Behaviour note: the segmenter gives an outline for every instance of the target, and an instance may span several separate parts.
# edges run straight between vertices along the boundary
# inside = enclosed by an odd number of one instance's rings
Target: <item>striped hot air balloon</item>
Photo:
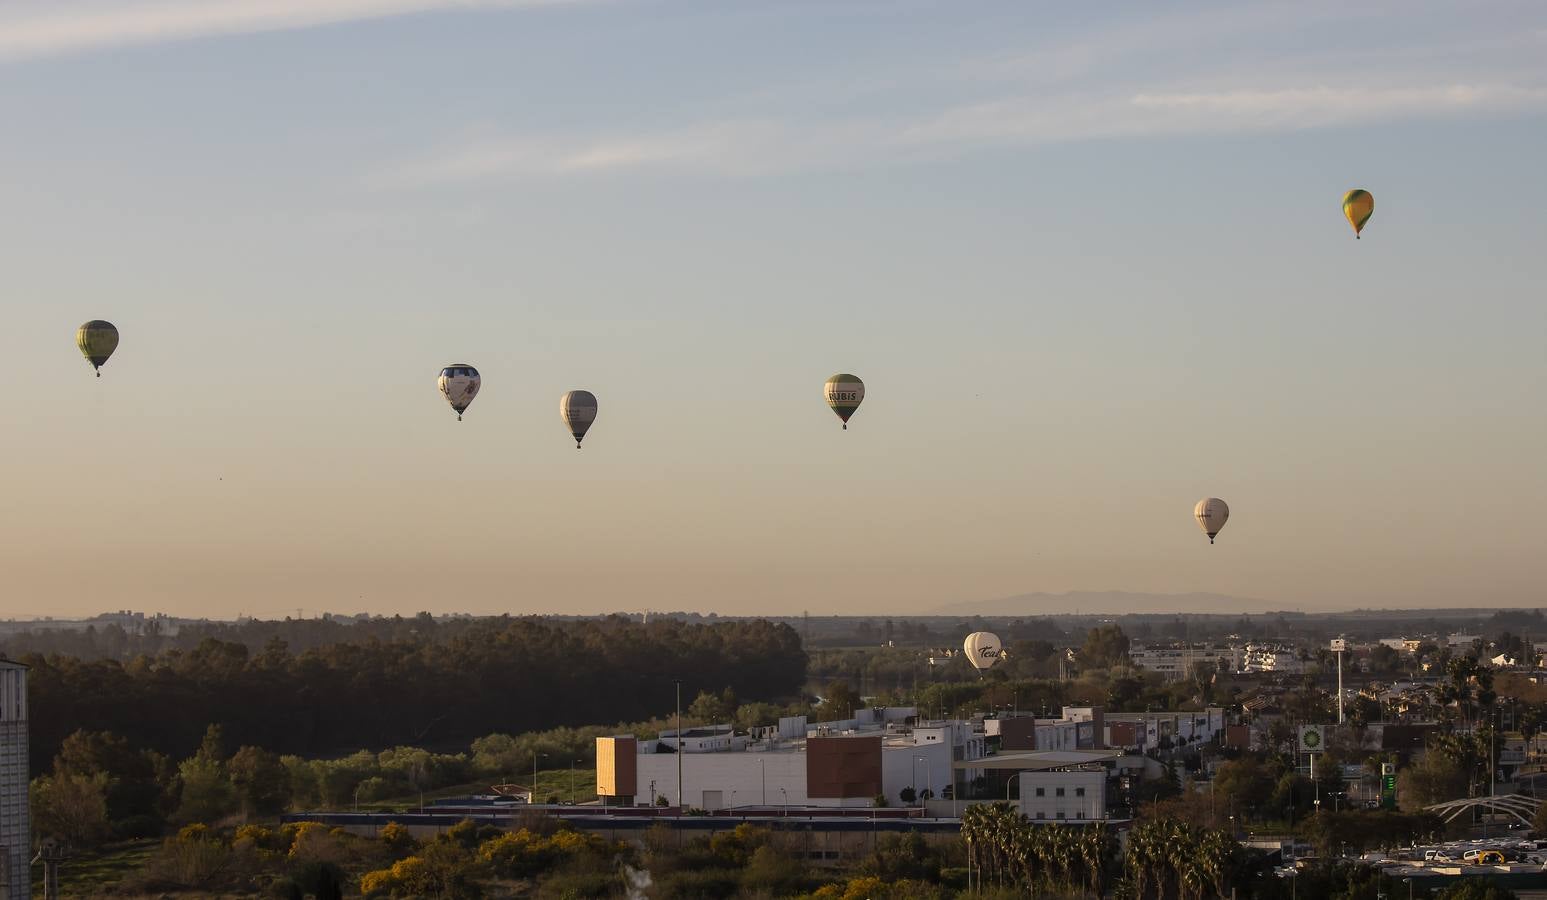
[[[865,394],[865,387],[860,378],[852,374],[840,373],[832,376],[825,382],[824,395],[827,403],[843,422],[843,428],[847,430],[847,422],[862,402]]]
[[[1363,228],[1373,213],[1374,204],[1373,197],[1368,191],[1361,189],[1354,189],[1347,192],[1344,196],[1342,206],[1344,214],[1355,232],[1357,240]]]
[[[119,334],[115,326],[104,320],[92,320],[79,327],[76,337],[77,345],[83,355],[96,371],[100,378],[100,367],[105,364],[117,348],[119,341]]]
[[[581,446],[581,442],[597,416],[598,404],[595,395],[586,390],[572,390],[562,396],[560,405],[561,417],[575,439],[578,450]]]

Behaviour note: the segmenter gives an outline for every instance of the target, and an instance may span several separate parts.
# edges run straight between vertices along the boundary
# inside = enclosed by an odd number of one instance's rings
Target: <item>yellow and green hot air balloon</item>
[[[97,377],[100,377],[100,367],[106,363],[119,344],[119,335],[115,326],[104,320],[92,320],[79,327],[76,337],[77,345],[83,355],[97,371]]]
[[[864,398],[865,388],[860,378],[851,374],[841,373],[832,376],[825,382],[824,395],[827,403],[844,423],[843,427],[846,431],[848,420],[857,409]]]
[[[1354,189],[1347,192],[1343,199],[1342,207],[1345,216],[1354,230],[1358,239],[1363,228],[1373,213],[1374,205],[1373,197],[1368,191],[1361,189]]]

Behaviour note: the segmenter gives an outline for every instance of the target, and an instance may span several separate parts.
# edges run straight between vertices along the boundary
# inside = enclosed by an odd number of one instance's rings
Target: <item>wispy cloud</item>
[[[1146,91],[1135,93],[1035,95],[964,104],[909,116],[800,120],[786,119],[728,120],[639,133],[586,137],[479,136],[460,141],[421,157],[381,168],[368,178],[374,187],[416,187],[530,177],[569,176],[638,170],[693,172],[712,174],[760,174],[935,159],[972,149],[989,149],[1094,139],[1286,131],[1413,118],[1547,110],[1547,88],[1509,84],[1446,84],[1416,87],[1337,88],[1320,86],[1267,89]]]
[[[296,29],[438,11],[487,10],[561,5],[582,0],[164,0],[158,3],[135,0],[89,3],[62,3],[49,0],[14,0],[0,5],[0,60],[20,60],[117,46],[185,40],[204,37]]]

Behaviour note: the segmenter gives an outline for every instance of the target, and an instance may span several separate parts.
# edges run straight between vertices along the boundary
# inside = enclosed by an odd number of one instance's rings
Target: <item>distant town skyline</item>
[[[281,616],[297,608],[351,612],[592,613],[627,607],[749,614],[898,614],[1070,590],[1249,597],[1274,610],[1532,605],[1547,582],[1547,506],[1542,211],[1547,208],[1547,9],[1532,3],[1069,5],[866,0],[720,5],[682,0],[127,0],[68,4],[23,0],[0,8],[0,185],[4,280],[0,619],[147,608],[187,617]],[[113,321],[123,341],[98,380],[71,342],[88,319]],[[442,366],[476,365],[483,388],[461,424],[435,390]],[[842,371],[862,377],[868,394],[846,433],[822,400],[823,380]],[[580,452],[558,418],[558,397],[574,388],[595,392],[600,413]],[[1232,516],[1212,547],[1191,518],[1199,497],[1226,499]],[[1374,193],[1374,218],[1356,242],[1338,202],[1354,186]]]

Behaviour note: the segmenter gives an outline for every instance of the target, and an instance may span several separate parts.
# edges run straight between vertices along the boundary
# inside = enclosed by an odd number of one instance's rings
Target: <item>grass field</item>
[[[95,851],[74,856],[63,863],[60,872],[60,889],[63,896],[92,897],[104,894],[126,876],[140,870],[154,851],[160,846],[160,840],[145,839],[112,844]],[[43,896],[42,869],[40,865],[33,867],[33,894],[38,897]]]

